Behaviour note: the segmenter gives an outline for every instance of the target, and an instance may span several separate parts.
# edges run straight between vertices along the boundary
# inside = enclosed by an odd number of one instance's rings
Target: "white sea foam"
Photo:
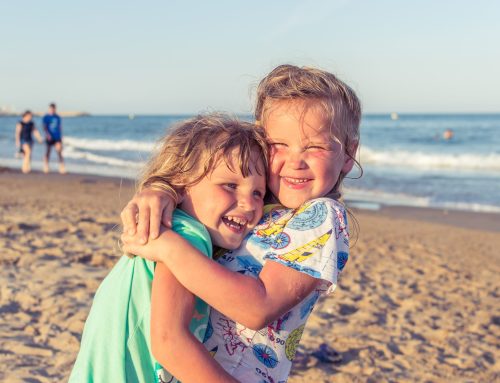
[[[141,142],[130,140],[120,140],[98,139],[89,139],[64,136],[64,142],[65,146],[70,146],[78,149],[95,150],[118,151],[126,150],[133,151],[151,152],[155,146],[155,142]]]
[[[474,203],[455,203],[445,202],[439,207],[443,207],[452,210],[462,210],[478,212],[500,213],[500,206],[489,205]]]
[[[422,207],[429,207],[431,203],[430,198],[412,196],[412,195],[401,193],[391,193],[378,190],[370,190],[351,188],[345,188],[343,193],[346,198],[350,200],[357,200],[372,203],[377,203],[385,205],[405,206]]]
[[[133,168],[137,169],[143,166],[145,164],[142,162],[136,162],[108,156],[99,155],[92,153],[84,151],[80,151],[70,146],[65,148],[64,155],[66,157],[74,159],[84,159],[90,162],[101,164],[109,165],[118,167]]]
[[[398,150],[382,151],[363,146],[360,150],[360,159],[362,164],[368,164],[390,166],[397,166],[424,169],[471,170],[479,170],[495,172],[500,172],[500,154],[491,153],[482,155],[469,153],[459,154],[413,152],[412,151]]]
[[[413,196],[408,194],[400,193],[390,193],[377,190],[368,190],[352,188],[345,188],[343,194],[348,201],[352,201],[352,205],[364,208],[366,203],[369,209],[376,209],[376,204],[392,206],[428,207],[454,210],[480,212],[500,213],[500,206],[477,203],[455,202],[446,201],[440,202],[433,201],[431,198]]]

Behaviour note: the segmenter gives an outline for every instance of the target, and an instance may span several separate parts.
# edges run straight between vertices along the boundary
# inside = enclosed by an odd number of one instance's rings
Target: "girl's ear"
[[[352,142],[346,150],[345,159],[344,164],[342,168],[342,173],[347,174],[351,171],[353,167],[355,162],[354,158],[355,158],[359,143],[359,141],[355,140],[357,141]]]
[[[181,192],[178,192],[177,195],[177,203],[178,205],[182,203],[183,202],[186,195],[189,194],[188,191],[190,189],[186,188]]]

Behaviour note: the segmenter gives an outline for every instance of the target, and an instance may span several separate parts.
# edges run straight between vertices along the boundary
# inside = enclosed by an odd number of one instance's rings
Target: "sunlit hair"
[[[240,170],[244,177],[249,176],[252,163],[258,159],[262,159],[264,167],[254,165],[258,174],[266,176],[268,164],[268,150],[263,130],[253,124],[234,119],[222,114],[211,113],[213,114],[202,115],[183,121],[173,127],[159,143],[159,148],[149,161],[142,173],[138,183],[138,191],[148,188],[165,191],[171,195],[175,201],[179,201],[180,194],[187,188],[196,184],[212,172],[222,159],[229,167],[233,171]],[[234,149],[238,150],[237,164],[234,162],[233,153]]]
[[[330,133],[333,140],[338,141],[347,155],[353,159],[362,173],[362,169],[355,157],[355,151],[360,137],[359,128],[361,117],[361,104],[354,91],[347,85],[331,73],[316,68],[300,67],[289,65],[280,65],[270,72],[260,83],[257,89],[257,96],[255,112],[255,118],[259,125],[265,126],[267,116],[278,101],[304,101],[305,110],[303,114],[311,108],[320,108],[324,115],[324,122]],[[336,199],[340,197],[340,186],[346,174],[341,173],[337,182],[329,196]]]

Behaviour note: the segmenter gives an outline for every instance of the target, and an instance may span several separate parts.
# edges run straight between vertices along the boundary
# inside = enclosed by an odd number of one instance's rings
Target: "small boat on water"
[[[394,112],[393,111],[390,115],[391,119],[394,120],[398,120],[399,118],[398,114]]]

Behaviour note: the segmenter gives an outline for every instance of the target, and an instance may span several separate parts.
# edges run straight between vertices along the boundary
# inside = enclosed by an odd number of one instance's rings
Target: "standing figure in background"
[[[54,102],[49,105],[49,110],[47,114],[43,117],[43,126],[46,137],[46,152],[44,160],[44,172],[47,173],[49,172],[49,160],[52,146],[54,146],[58,155],[59,159],[59,171],[62,175],[66,173],[64,162],[62,154],[62,129],[61,118],[56,112],[56,106]]]
[[[16,146],[20,152],[24,154],[24,158],[22,168],[22,173],[29,173],[31,170],[31,159],[33,143],[33,133],[38,141],[42,143],[42,138],[33,121],[32,118],[33,117],[31,111],[27,110],[23,114],[21,120],[20,119],[16,125],[16,130],[15,134]]]

